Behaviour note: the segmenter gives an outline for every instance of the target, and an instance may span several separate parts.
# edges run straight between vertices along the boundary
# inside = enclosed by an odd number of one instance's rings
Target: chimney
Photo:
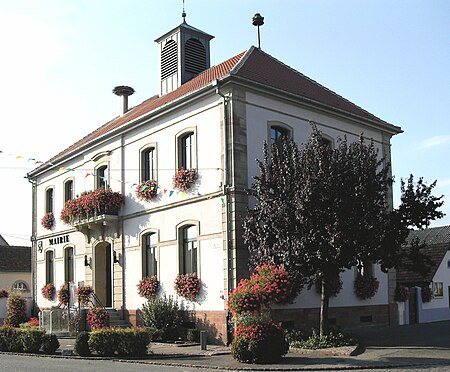
[[[121,98],[120,112],[120,116],[123,116],[128,110],[128,96],[132,95],[135,92],[134,89],[128,86],[116,86],[113,90],[112,92]]]

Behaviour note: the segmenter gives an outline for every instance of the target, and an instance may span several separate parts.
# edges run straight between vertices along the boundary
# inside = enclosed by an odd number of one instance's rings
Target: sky
[[[257,44],[257,30],[250,22],[257,11],[265,18],[261,30],[261,48],[269,54],[386,121],[402,128],[404,132],[392,138],[392,168],[396,181],[394,185],[394,204],[398,206],[400,182],[412,173],[430,183],[437,179],[434,195],[444,195],[446,217],[431,224],[436,227],[450,223],[450,0],[337,0],[185,0],[186,20],[189,24],[215,36],[211,43],[211,64],[215,65]],[[111,91],[117,85],[129,85],[137,91],[130,99],[130,106],[135,106],[158,92],[158,50],[154,40],[181,23],[182,0],[13,0],[0,0],[0,152],[0,234],[12,245],[30,245],[31,225],[31,185],[24,176],[36,166],[30,158],[45,161],[119,114],[119,100]]]

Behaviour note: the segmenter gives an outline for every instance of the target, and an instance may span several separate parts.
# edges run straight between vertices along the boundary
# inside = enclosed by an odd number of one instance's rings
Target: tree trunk
[[[320,326],[319,330],[321,336],[326,335],[328,332],[328,318],[329,302],[329,298],[327,294],[328,293],[326,289],[327,285],[325,278],[322,278],[321,285],[321,298],[320,319]]]

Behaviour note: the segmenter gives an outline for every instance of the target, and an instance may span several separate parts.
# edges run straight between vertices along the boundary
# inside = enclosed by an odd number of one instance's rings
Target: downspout
[[[37,304],[37,268],[37,217],[36,219],[37,214],[36,210],[37,204],[37,182],[32,179],[28,174],[27,179],[32,185],[32,233],[30,238],[31,242],[31,263],[32,287],[31,292],[32,290],[33,305],[32,307],[35,311]]]
[[[125,278],[125,267],[126,263],[125,250],[124,223],[123,218],[123,212],[120,221],[120,225],[121,245],[122,257],[121,262],[122,274],[122,319],[126,319],[127,314],[126,309],[126,301]],[[124,182],[121,182],[121,191],[122,195],[125,195],[125,154],[124,137],[125,136],[121,135],[121,178]]]
[[[224,150],[223,173],[224,174],[223,179],[222,191],[224,200],[225,210],[225,239],[224,239],[226,246],[225,248],[227,253],[226,267],[227,273],[227,285],[225,297],[228,301],[228,293],[234,289],[233,280],[233,258],[229,242],[229,199],[228,190],[229,184],[228,161],[228,126],[229,122],[228,118],[229,112],[228,107],[230,98],[221,93],[218,80],[217,79],[214,83],[216,87],[216,94],[222,97],[224,106],[223,115],[223,146]],[[227,335],[229,331],[228,326],[229,322],[228,315],[227,316]]]

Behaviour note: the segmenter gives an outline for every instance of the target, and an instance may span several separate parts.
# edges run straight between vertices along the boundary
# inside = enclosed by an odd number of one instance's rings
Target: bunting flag
[[[27,158],[21,155],[10,153],[6,155],[4,151],[0,150],[0,154],[15,157],[15,159],[25,159],[29,162],[32,161],[35,165],[44,164],[53,166],[56,165],[49,161],[44,162],[33,157],[29,157]],[[59,167],[57,171],[64,172],[62,171],[71,172],[83,172],[84,174],[84,178],[88,178],[90,176],[97,177],[108,182],[108,177],[100,176],[92,172],[84,173],[83,170],[77,170],[73,168],[69,167]],[[174,194],[183,198],[187,196],[186,192],[172,189],[158,187],[158,190],[162,191],[163,195],[166,195],[168,191],[171,198]],[[110,181],[116,181],[125,184],[131,184],[131,188],[138,186],[138,183],[134,183],[111,177],[109,177]],[[145,185],[141,188],[141,192],[149,187]],[[201,192],[196,192],[196,196],[202,196]],[[221,199],[222,205],[224,205],[225,201],[223,197]],[[207,198],[212,200],[212,195]]]

